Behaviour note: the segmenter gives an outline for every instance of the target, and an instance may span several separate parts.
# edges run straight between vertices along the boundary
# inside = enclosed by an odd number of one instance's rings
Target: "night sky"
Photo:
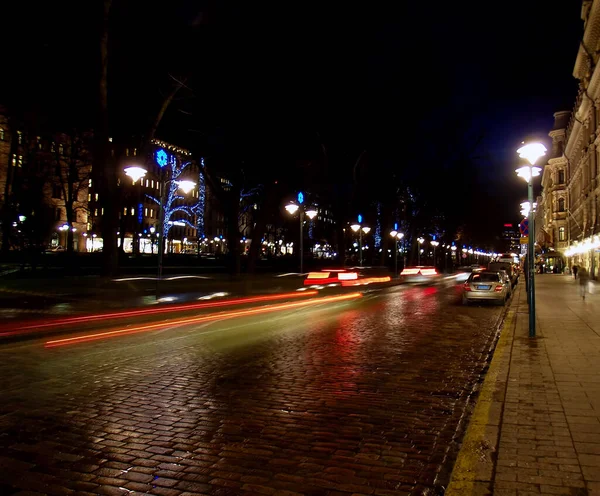
[[[275,168],[295,159],[312,158],[324,142],[335,159],[341,178],[347,176],[360,152],[366,150],[368,168],[382,174],[401,174],[444,197],[447,207],[461,211],[465,221],[487,241],[506,222],[518,222],[518,203],[526,197],[526,187],[513,172],[518,160],[514,151],[521,140],[532,133],[547,138],[555,111],[572,109],[578,88],[572,72],[583,29],[579,2],[513,1],[490,4],[483,2],[395,2],[403,5],[393,9],[365,3],[361,8],[333,7],[318,3],[257,5],[250,3],[173,1],[156,3],[137,0],[114,0],[111,40],[110,92],[113,133],[127,135],[146,129],[170,83],[169,75],[188,78],[188,87],[167,114],[158,135],[202,153],[214,135],[219,133],[264,161],[262,166]],[[0,87],[0,102],[50,115],[50,121],[93,123],[97,50],[97,30],[100,1],[22,2],[13,7],[8,38],[16,42],[14,49],[3,48],[8,65]],[[450,169],[453,182],[435,180],[442,169]],[[456,156],[470,156],[470,166],[457,166]]]

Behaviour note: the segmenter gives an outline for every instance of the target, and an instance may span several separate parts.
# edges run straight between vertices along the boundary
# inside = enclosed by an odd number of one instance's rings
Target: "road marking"
[[[502,364],[505,355],[510,352],[509,346],[512,333],[508,331],[514,326],[515,318],[515,310],[510,308],[501,328],[500,335],[491,363],[480,392],[458,455],[445,496],[474,496],[478,494],[483,494],[482,490],[486,488],[492,479],[494,463],[490,455],[496,451],[498,440],[499,425],[501,418],[501,410],[494,408],[502,405],[502,401],[494,401],[494,395]],[[499,417],[492,420],[492,415]]]

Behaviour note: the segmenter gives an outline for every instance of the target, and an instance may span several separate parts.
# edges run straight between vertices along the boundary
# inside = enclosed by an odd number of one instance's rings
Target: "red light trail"
[[[268,313],[319,304],[335,302],[353,299],[361,297],[361,293],[351,293],[349,294],[318,298],[297,302],[269,305],[251,309],[222,312],[190,318],[174,319],[169,321],[124,329],[120,329],[48,341],[43,345],[47,348],[51,348],[92,341],[132,334],[162,329],[174,326],[186,325],[238,317]]]
[[[174,305],[163,307],[147,308],[103,314],[96,314],[65,318],[48,321],[40,321],[16,327],[11,326],[11,331],[0,332],[0,338],[22,334],[26,331],[34,329],[51,328],[65,325],[131,317],[190,310],[219,307],[284,299],[318,295],[318,291],[307,291],[302,293],[284,293],[269,295],[223,300],[225,301],[196,303],[192,304]]]

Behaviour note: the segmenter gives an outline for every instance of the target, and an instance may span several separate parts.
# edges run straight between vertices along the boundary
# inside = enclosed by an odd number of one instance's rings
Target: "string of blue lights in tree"
[[[199,171],[198,184],[198,201],[192,206],[192,210],[196,218],[196,226],[198,238],[203,238],[205,235],[205,213],[206,191],[206,185],[204,173],[204,158],[200,159],[201,170]]]
[[[169,156],[165,150],[161,148],[156,153],[156,163],[163,169],[167,167],[163,172],[166,176],[162,186],[166,188],[165,202],[163,206],[163,239],[168,239],[168,234],[175,221],[181,223],[195,229],[197,228],[188,220],[193,216],[195,212],[200,210],[199,204],[200,200],[191,206],[180,203],[186,198],[178,193],[179,187],[179,179],[183,173],[192,162],[186,162],[178,161],[175,155]],[[151,195],[145,195],[160,206],[162,200]],[[205,199],[205,195],[202,196],[202,203]],[[202,214],[204,211],[204,205],[202,205]]]
[[[382,237],[382,233],[381,216],[382,206],[381,202],[377,202],[376,212],[377,210],[376,227],[374,237],[375,248],[379,248],[381,245]]]

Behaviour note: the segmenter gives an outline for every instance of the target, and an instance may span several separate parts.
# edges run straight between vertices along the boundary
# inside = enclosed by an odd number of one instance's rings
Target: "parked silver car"
[[[504,306],[510,295],[511,284],[502,273],[494,271],[483,271],[471,274],[463,286],[463,292],[462,301],[465,306],[474,301],[491,301]]]

